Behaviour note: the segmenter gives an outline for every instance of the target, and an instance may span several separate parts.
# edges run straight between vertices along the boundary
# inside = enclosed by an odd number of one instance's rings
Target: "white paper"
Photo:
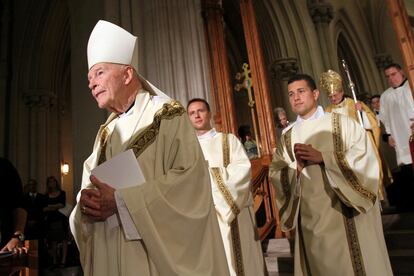
[[[140,185],[146,181],[143,175],[140,167],[132,149],[131,149],[117,155],[98,166],[91,171],[91,175],[94,175],[98,180],[111,186],[117,190],[117,189]]]
[[[111,186],[116,190],[129,187],[136,186],[143,184],[145,180],[141,169],[132,149],[131,149],[117,155],[98,166],[91,171],[91,175],[94,175],[98,180]],[[121,224],[120,223],[119,218],[115,214],[107,218],[106,223],[109,230]],[[126,206],[118,206],[118,211],[121,216],[130,216]],[[132,222],[132,217],[127,220]],[[129,225],[123,229],[133,226]]]

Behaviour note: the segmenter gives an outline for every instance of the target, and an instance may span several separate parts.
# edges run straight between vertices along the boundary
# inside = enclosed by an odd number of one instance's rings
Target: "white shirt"
[[[297,117],[296,124],[301,123],[305,121],[318,119],[322,117],[325,113],[322,107],[318,105],[317,109],[316,110],[309,118],[305,119],[304,119],[298,115]]]

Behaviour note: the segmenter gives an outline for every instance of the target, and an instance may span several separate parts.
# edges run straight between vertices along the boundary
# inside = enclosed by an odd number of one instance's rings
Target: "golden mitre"
[[[340,75],[336,72],[332,70],[329,69],[327,72],[323,72],[320,77],[319,85],[320,87],[319,88],[329,95],[330,95],[337,91],[341,91],[342,89],[342,79]]]

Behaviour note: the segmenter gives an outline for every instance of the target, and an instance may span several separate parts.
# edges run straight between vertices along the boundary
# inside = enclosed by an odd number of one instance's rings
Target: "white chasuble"
[[[373,145],[360,125],[349,117],[334,113],[327,113],[320,118],[295,124],[284,134],[273,157],[269,174],[272,182],[276,189],[277,204],[280,211],[280,217],[283,231],[296,230],[295,247],[295,275],[368,275],[384,276],[393,275],[384,239],[378,200],[379,166],[376,156],[373,151]],[[311,144],[314,148],[322,153],[324,164],[308,164],[298,176],[293,151],[295,143]]]
[[[198,137],[205,158],[208,162],[210,170],[212,194],[217,216],[224,245],[231,275],[265,275],[264,259],[262,254],[261,245],[256,232],[256,225],[250,184],[251,176],[251,164],[241,143],[234,135],[218,133],[213,129],[208,132]],[[227,135],[227,143],[223,143],[223,138]]]
[[[81,213],[79,203],[70,216],[70,225],[80,252],[80,258],[84,274],[88,276],[126,276],[137,275],[144,276],[173,275],[182,276],[205,275],[229,275],[225,254],[212,199],[208,168],[190,122],[183,107],[179,103],[164,96],[156,96],[155,91],[148,92],[141,90],[137,95],[134,105],[131,110],[119,117],[112,114],[100,129],[97,136],[92,154],[84,163],[82,189],[91,188],[89,179],[91,170],[99,164],[128,149],[133,150],[145,178],[145,183],[139,183],[135,186],[117,190],[116,195],[120,197],[130,216],[132,226],[138,232],[141,239],[127,239],[124,227],[124,220],[120,220],[118,226],[109,226],[107,222],[91,222]]]

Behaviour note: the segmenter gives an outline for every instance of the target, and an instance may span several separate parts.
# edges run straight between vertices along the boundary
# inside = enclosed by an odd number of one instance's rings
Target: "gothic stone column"
[[[60,182],[60,168],[55,166],[60,163],[60,152],[53,152],[59,149],[60,144],[59,139],[59,120],[57,114],[57,98],[51,91],[36,90],[31,90],[22,97],[28,110],[27,114],[28,118],[27,125],[25,126],[27,135],[24,147],[27,152],[20,152],[19,154],[24,155],[28,161],[30,170],[27,175],[31,178],[34,178],[38,180],[40,191],[46,191],[46,178],[51,175],[56,177]]]
[[[333,52],[334,47],[333,46],[329,36],[329,24],[333,18],[334,14],[333,8],[330,3],[317,2],[309,5],[309,12],[313,22],[314,22],[318,37],[325,69],[336,69],[337,65],[336,64],[336,53]]]
[[[392,59],[390,55],[385,53],[378,53],[380,54],[376,54],[374,57],[375,62],[381,76],[385,76],[384,75],[384,69],[387,65],[392,63]],[[383,77],[381,79],[383,86],[384,87],[388,87],[388,84],[385,78]]]

